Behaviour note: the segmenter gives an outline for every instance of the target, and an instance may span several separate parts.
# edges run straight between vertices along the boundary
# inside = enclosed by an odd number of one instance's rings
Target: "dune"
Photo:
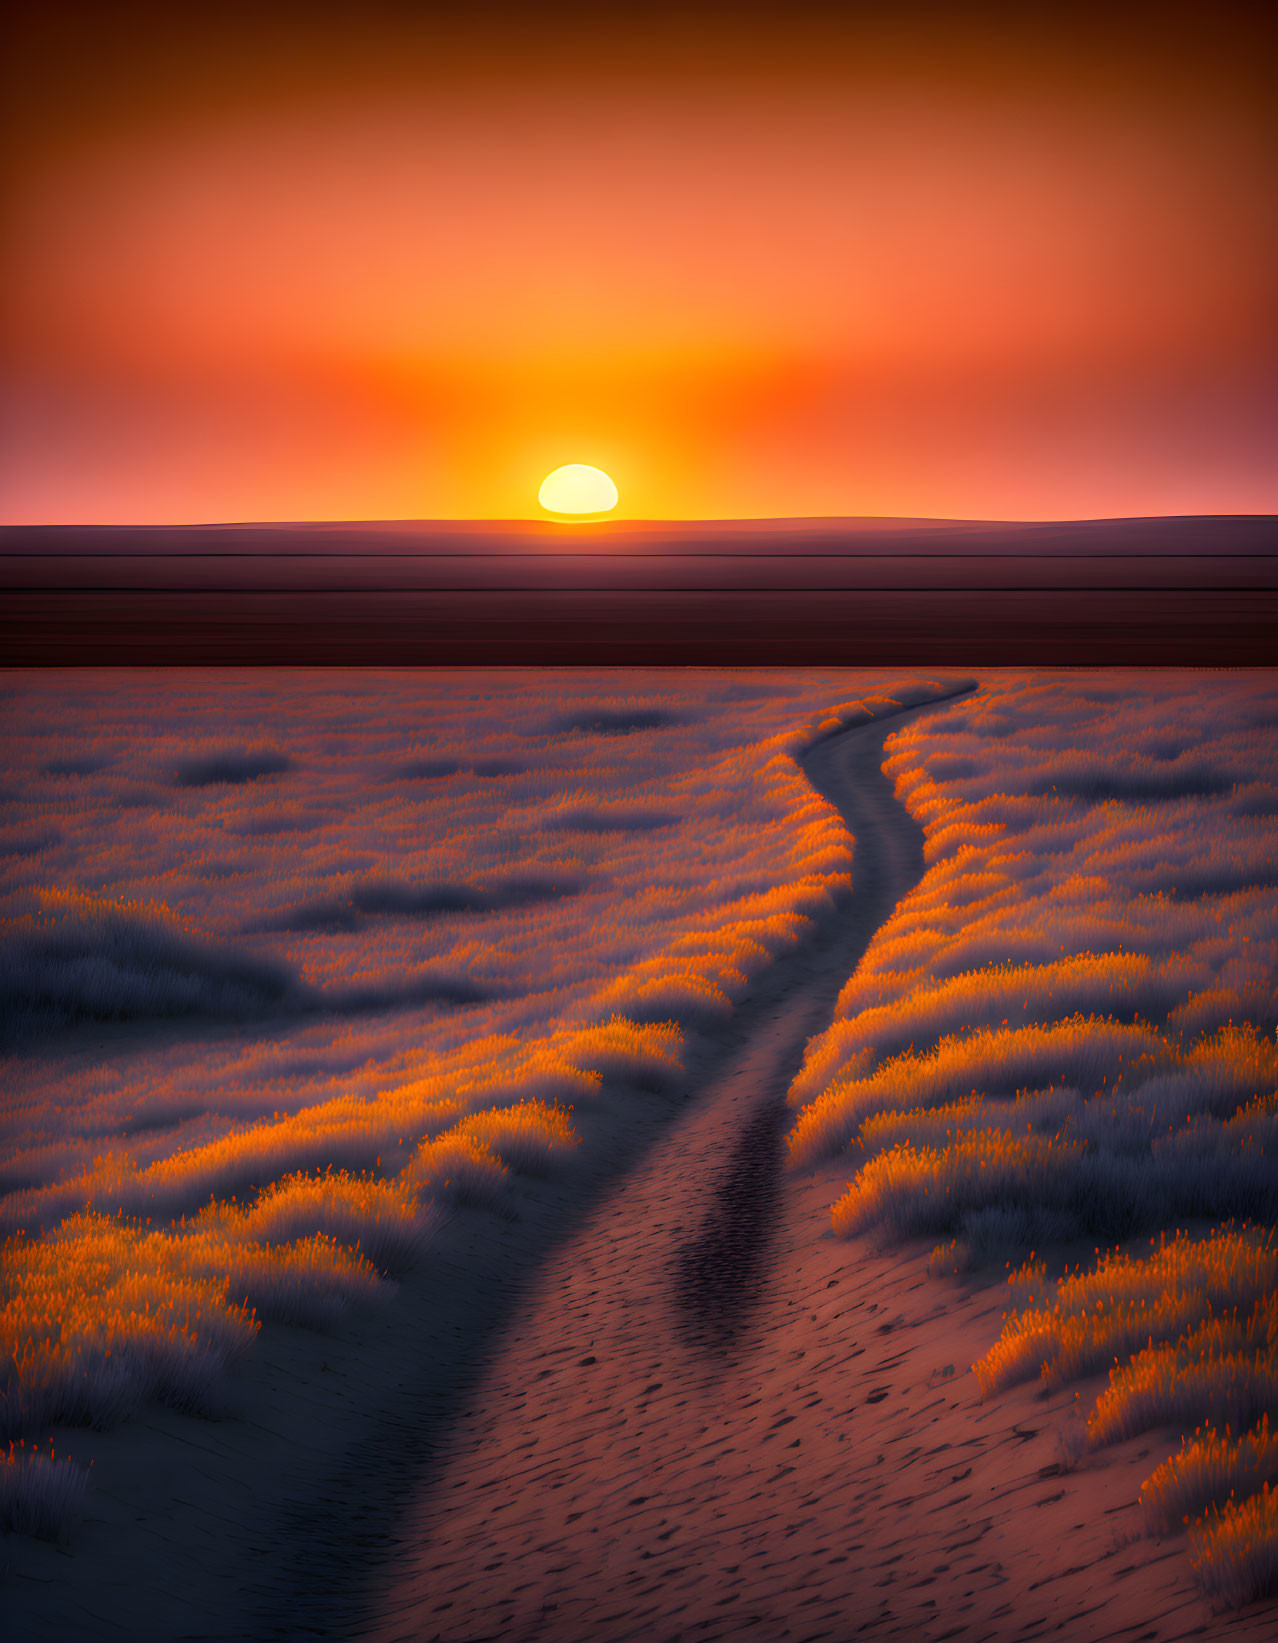
[[[1181,1553],[1148,1538],[1137,1496],[1152,1447],[1140,1436],[1113,1445],[1083,1470],[1068,1470],[1059,1440],[1077,1389],[1018,1384],[986,1397],[972,1368],[997,1338],[1007,1290],[978,1276],[942,1286],[927,1246],[834,1238],[828,1212],[848,1174],[839,1158],[785,1168],[786,1093],[871,940],[924,869],[923,836],[880,773],[883,737],[899,720],[811,737],[804,769],[855,835],[854,893],[844,915],[762,974],[734,1012],[686,1047],[685,1069],[644,1092],[608,1089],[573,1114],[580,1144],[552,1175],[513,1177],[500,1215],[459,1201],[437,1231],[430,1261],[402,1274],[394,1304],[346,1313],[325,1338],[266,1323],[256,1350],[231,1366],[215,1421],[150,1407],[125,1429],[77,1436],[77,1458],[94,1462],[94,1505],[72,1552],[6,1535],[4,1613],[11,1635],[38,1639],[206,1637],[527,1638],[924,1638],[1271,1638],[1272,1604],[1212,1616]]]

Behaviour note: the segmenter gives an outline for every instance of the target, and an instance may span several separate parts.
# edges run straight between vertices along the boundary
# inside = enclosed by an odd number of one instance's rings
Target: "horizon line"
[[[0,530],[209,530],[274,527],[316,527],[441,526],[470,529],[536,526],[577,530],[603,527],[776,525],[1035,526],[1210,520],[1278,520],[1278,512],[1220,512],[1188,513],[1048,516],[1032,518],[1014,518],[902,515],[772,515],[640,516],[617,518],[608,516],[556,517],[552,515],[499,517],[475,516],[449,517],[445,516],[248,518],[152,522],[116,521],[0,520]]]

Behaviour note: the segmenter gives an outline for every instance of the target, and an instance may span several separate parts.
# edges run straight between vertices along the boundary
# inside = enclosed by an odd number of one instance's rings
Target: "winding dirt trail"
[[[821,1231],[787,1188],[784,1172],[785,1093],[808,1038],[828,1024],[836,997],[875,930],[923,870],[922,833],[894,799],[880,768],[884,736],[901,723],[898,717],[828,739],[809,753],[805,768],[814,785],[844,813],[855,836],[854,895],[831,939],[798,959],[786,994],[753,1016],[743,1045],[634,1170],[536,1275],[485,1375],[445,1464],[430,1482],[406,1535],[418,1548],[386,1591],[377,1638],[665,1638],[718,1611],[725,1634],[739,1635],[750,1582],[771,1593],[770,1611],[788,1607],[810,1543],[776,1545],[764,1559],[752,1544],[775,1534],[782,1498],[808,1492],[796,1462],[805,1439],[814,1458],[824,1449],[807,1410],[815,1386],[789,1333],[792,1312],[810,1302],[795,1289],[794,1255]],[[765,1385],[783,1363],[782,1385]]]
[[[928,1278],[926,1248],[884,1252],[830,1235],[828,1209],[845,1179],[838,1162],[807,1178],[784,1170],[785,1093],[809,1037],[822,1029],[871,935],[922,871],[922,838],[880,773],[883,737],[921,709],[827,739],[805,761],[812,783],[843,812],[856,838],[853,899],[819,939],[775,967],[703,1058],[690,1096],[626,1100],[593,1116],[580,1182],[525,1194],[517,1221],[473,1213],[453,1226],[453,1243],[406,1280],[398,1305],[337,1333],[317,1371],[313,1338],[278,1328],[238,1370],[239,1414],[210,1437],[188,1417],[153,1411],[154,1448],[140,1452],[138,1431],[103,1435],[98,1446],[112,1487],[74,1560],[46,1547],[5,1601],[13,1636],[50,1641],[360,1637],[370,1643],[591,1643],[874,1638],[1165,1643],[1191,1637],[1254,1643],[1273,1638],[1273,1606],[1216,1621],[1193,1592],[1183,1546],[1145,1540],[1133,1501],[1159,1437],[1119,1446],[1062,1476],[1054,1437],[1070,1393],[1049,1398],[1024,1386],[983,1407],[968,1367],[999,1333],[1000,1285],[953,1286]],[[158,1466],[174,1473],[165,1512],[153,1512]]]
[[[809,1036],[821,1029],[873,931],[922,872],[922,838],[881,775],[882,739],[900,720],[843,734],[817,747],[806,765],[813,784],[843,812],[856,836],[855,897],[834,939],[808,956],[809,973],[756,1015],[738,1052],[615,1190],[537,1272],[477,1386],[468,1412],[400,1528],[405,1553],[373,1583],[369,1643],[674,1639],[1031,1638],[1166,1640],[1216,1631],[1190,1586],[1183,1550],[1158,1547],[1132,1531],[1137,1458],[1059,1477],[1050,1408],[1031,1389],[983,1410],[967,1367],[998,1333],[998,1287],[963,1293],[927,1278],[925,1253],[883,1254],[829,1235],[828,1206],[842,1182],[836,1171],[802,1181],[783,1170],[784,1095]],[[1263,1637],[1263,1616],[1230,1622],[1220,1636]]]

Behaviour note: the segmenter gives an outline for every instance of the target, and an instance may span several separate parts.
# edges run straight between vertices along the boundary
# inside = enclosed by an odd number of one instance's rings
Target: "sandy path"
[[[966,1295],[926,1277],[924,1254],[882,1254],[831,1238],[825,1213],[839,1183],[837,1172],[802,1181],[783,1172],[783,1096],[807,1037],[821,1027],[871,933],[922,868],[921,835],[893,800],[879,768],[884,727],[852,732],[821,746],[808,762],[811,779],[845,813],[857,838],[854,905],[802,986],[761,1011],[740,1051],[609,1198],[534,1277],[443,1461],[425,1478],[402,1534],[407,1550],[371,1591],[369,1639],[512,1640],[920,1638],[1177,1638],[1216,1630],[1190,1586],[1183,1551],[1134,1538],[1139,1458],[1115,1452],[1089,1471],[1058,1476],[1051,1413],[1030,1389],[983,1410],[967,1365],[997,1333],[998,1292],[988,1286]],[[1272,1637],[1272,1611],[1230,1623],[1222,1636]]]
[[[578,1113],[587,1143],[569,1180],[520,1184],[514,1219],[463,1213],[389,1309],[348,1323],[318,1349],[313,1334],[270,1326],[232,1378],[226,1420],[212,1424],[158,1409],[111,1434],[65,1434],[78,1459],[96,1459],[94,1511],[70,1553],[24,1540],[0,1602],[6,1635],[31,1640],[333,1638],[479,1640],[918,1638],[1273,1638],[1273,1607],[1217,1625],[1193,1593],[1182,1547],[1143,1540],[1132,1502],[1158,1437],[1113,1449],[1079,1473],[1056,1475],[1057,1407],[1026,1387],[983,1409],[966,1368],[997,1334],[1001,1295],[987,1284],[965,1292],[926,1277],[926,1250],[883,1253],[829,1236],[827,1211],[842,1175],[797,1178],[782,1171],[785,1087],[872,932],[921,868],[920,836],[891,795],[878,767],[889,722],[824,742],[807,763],[813,782],[846,813],[857,839],[854,899],[821,939],[776,966],[715,1044],[701,1047],[691,1097],[618,1094]]]
[[[584,1143],[571,1168],[546,1181],[515,1180],[509,1216],[469,1209],[456,1213],[390,1307],[349,1317],[327,1338],[268,1322],[253,1350],[231,1368],[222,1418],[211,1422],[152,1405],[108,1433],[62,1428],[55,1435],[58,1451],[94,1468],[88,1516],[67,1548],[0,1533],[0,1632],[42,1643],[82,1638],[150,1643],[176,1638],[215,1640],[352,1635],[370,1602],[369,1582],[403,1538],[398,1520],[401,1503],[415,1499],[505,1340],[518,1333],[529,1287],[563,1238],[573,1238],[599,1203],[608,1215],[618,1179],[702,1102],[686,1091],[718,1086],[735,1057],[767,1049],[797,1057],[804,1037],[823,1027],[859,943],[891,905],[886,892],[870,907],[868,873],[859,870],[863,887],[853,919],[837,922],[764,974],[751,1000],[708,1040],[688,1044],[690,1077],[684,1088],[658,1093],[617,1087],[575,1114]],[[867,779],[876,781],[884,727],[870,726],[821,750],[856,746]],[[762,1207],[775,1173],[767,1138],[777,1139],[776,1101],[764,1123],[764,1169],[755,1173]],[[884,791],[884,819],[895,831],[902,816]],[[739,1245],[752,1252],[760,1242],[753,1230]]]

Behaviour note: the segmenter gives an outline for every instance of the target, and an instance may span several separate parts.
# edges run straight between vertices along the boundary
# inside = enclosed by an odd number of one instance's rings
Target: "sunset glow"
[[[0,650],[6,662],[0,856],[0,1564],[14,1637],[476,1639],[1021,1639],[1278,1637],[1278,218],[1277,21],[1249,0],[820,0],[580,1],[13,0],[0,73]]]
[[[781,23],[682,20],[676,10],[573,29],[554,16],[419,22],[404,8],[380,8],[375,31],[316,7],[301,30],[270,9],[147,8],[128,55],[118,53],[119,8],[77,7],[72,29],[54,6],[26,8],[9,61],[3,517],[12,522],[174,522],[229,519],[528,518],[537,478],[574,449],[627,476],[617,518],[864,515],[1026,518],[1268,511],[1278,506],[1272,438],[1275,336],[1272,117],[1259,42],[1241,10],[1159,8],[1156,27],[1036,9],[959,23],[943,8],[794,12]]]

